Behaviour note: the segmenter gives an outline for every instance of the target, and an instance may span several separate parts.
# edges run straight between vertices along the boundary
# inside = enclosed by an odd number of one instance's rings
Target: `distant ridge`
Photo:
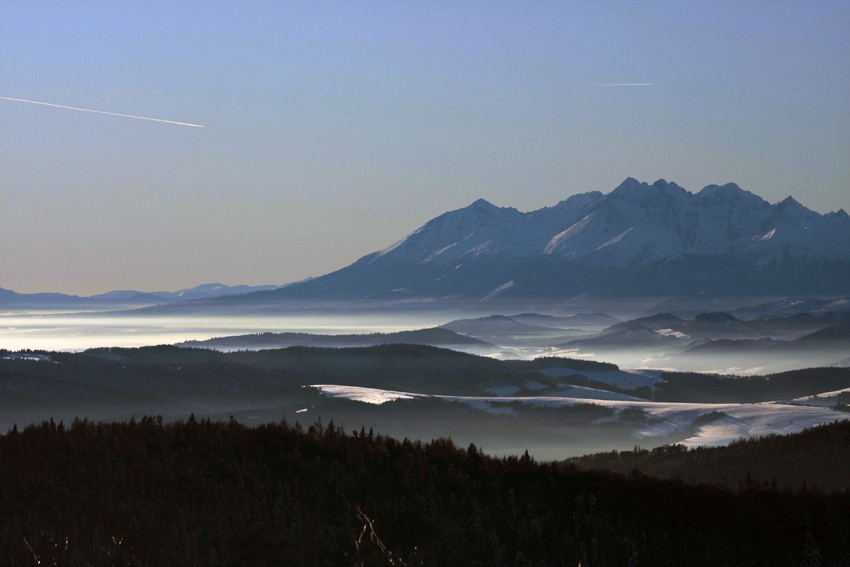
[[[253,334],[223,337],[200,341],[187,341],[176,345],[183,347],[197,347],[219,349],[255,349],[284,348],[294,346],[339,347],[361,347],[400,343],[444,347],[472,347],[487,350],[497,350],[494,345],[474,338],[464,336],[443,328],[432,328],[391,333],[352,334],[342,335],[324,335],[290,332]]]
[[[88,306],[110,306],[115,305],[124,306],[129,305],[140,306],[161,304],[177,301],[188,301],[208,299],[240,294],[277,289],[276,285],[252,286],[245,285],[229,286],[218,283],[211,283],[172,292],[165,291],[151,292],[144,292],[133,290],[120,290],[84,297],[59,293],[40,293],[26,294],[0,288],[0,305],[11,306],[67,305]]]
[[[587,292],[624,296],[690,294],[735,295],[845,295],[850,292],[850,218],[844,210],[822,215],[808,209],[790,197],[774,205],[732,183],[720,186],[710,185],[695,194],[662,179],[650,185],[628,178],[611,193],[593,192],[575,195],[553,206],[526,213],[495,206],[481,198],[465,208],[444,213],[390,246],[361,258],[346,268],[284,289],[250,294],[253,300],[293,299],[514,298],[561,298]]]

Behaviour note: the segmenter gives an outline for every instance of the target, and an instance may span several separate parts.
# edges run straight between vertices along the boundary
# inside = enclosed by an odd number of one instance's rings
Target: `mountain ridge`
[[[229,286],[218,283],[209,283],[172,292],[165,291],[145,292],[134,290],[117,290],[89,296],[81,296],[54,292],[38,293],[20,293],[0,287],[0,305],[15,306],[36,306],[42,304],[69,304],[90,306],[103,305],[153,305],[178,301],[191,301],[217,298],[222,296],[246,294],[256,291],[266,291],[280,288],[276,285],[254,286],[243,285]]]
[[[499,207],[479,198],[469,206],[439,215],[400,240],[337,271],[285,289],[251,294],[256,298],[488,298],[495,293],[502,297],[565,297],[589,291],[622,295],[677,294],[840,294],[850,292],[850,217],[841,210],[823,215],[807,209],[791,196],[773,205],[733,183],[707,186],[695,194],[663,178],[649,185],[629,177],[610,193],[592,192],[576,194],[552,206],[525,213],[511,207]]]

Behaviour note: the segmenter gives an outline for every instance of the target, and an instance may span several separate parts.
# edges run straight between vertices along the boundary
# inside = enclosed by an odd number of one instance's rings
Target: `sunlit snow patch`
[[[591,213],[562,232],[554,236],[545,247],[544,252],[546,254],[551,254],[556,251],[558,247],[582,231],[592,219],[595,213]]]
[[[829,392],[825,392],[810,396],[803,397],[792,400],[788,403],[802,405],[824,407],[833,407],[841,403],[839,400],[839,395],[846,394],[847,396],[840,396],[843,399],[848,396],[850,396],[850,388],[843,389]]]
[[[775,235],[776,229],[772,229],[772,230],[760,235],[756,236],[750,241],[754,243],[766,241],[770,239]]]
[[[683,333],[672,329],[660,329],[656,331],[657,333],[667,337],[671,337],[679,339],[688,339],[690,336]]]
[[[480,302],[485,301],[494,297],[509,289],[514,286],[514,281],[512,280],[496,288],[487,295],[478,301]]]
[[[339,385],[313,385],[311,386],[330,396],[379,405],[383,403],[400,399],[412,399],[424,397],[429,397],[423,395],[403,392],[399,392],[363,387]]]
[[[635,227],[633,226],[622,233],[618,235],[596,248],[595,251],[598,251],[617,243],[625,237],[628,233],[632,231]]]

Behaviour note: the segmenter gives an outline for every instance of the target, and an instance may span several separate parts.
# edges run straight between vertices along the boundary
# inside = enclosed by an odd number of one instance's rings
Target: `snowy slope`
[[[555,408],[589,403],[612,409],[614,413],[607,421],[615,421],[629,414],[623,414],[627,409],[632,415],[636,413],[646,418],[632,423],[634,438],[639,439],[649,437],[662,437],[688,430],[693,434],[679,442],[689,447],[726,445],[735,439],[776,433],[781,434],[795,433],[812,426],[850,418],[848,414],[818,407],[777,403],[739,404],[708,404],[653,402],[638,400],[597,399],[578,397],[511,397],[505,396],[479,397],[430,395],[339,385],[312,385],[326,395],[368,403],[379,404],[399,399],[436,398],[448,401],[464,403],[481,410],[510,416],[516,413],[504,403],[516,402],[542,408]]]

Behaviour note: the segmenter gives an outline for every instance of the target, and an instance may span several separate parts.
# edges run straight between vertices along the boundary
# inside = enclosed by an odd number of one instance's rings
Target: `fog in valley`
[[[0,394],[0,429],[51,419],[68,422],[80,417],[98,420],[122,420],[149,414],[184,420],[188,415],[253,424],[324,419],[404,437],[423,439],[449,437],[462,444],[474,443],[495,456],[528,451],[540,459],[561,459],[593,452],[680,443],[686,446],[725,445],[736,439],[770,433],[788,433],[849,416],[840,410],[850,401],[849,303],[843,298],[792,301],[784,298],[726,299],[690,298],[607,299],[584,297],[562,302],[394,303],[344,302],[236,305],[162,305],[112,311],[73,312],[58,306],[5,311],[0,317],[6,389]]]
[[[175,344],[226,351],[297,346],[362,346],[392,342],[420,342],[504,360],[556,356],[610,362],[625,368],[749,375],[820,366],[850,366],[850,344],[845,327],[850,319],[850,308],[845,299],[826,300],[814,313],[811,305],[800,302],[797,307],[780,298],[610,298],[581,297],[569,301],[435,302],[293,302],[289,304],[210,305],[201,303],[148,306],[115,310],[74,310],[62,305],[40,305],[38,309],[10,308],[0,311],[1,347],[10,350],[80,351],[100,347],[137,347]],[[441,328],[471,340],[466,345],[456,341],[448,343],[396,333]],[[354,336],[378,334],[369,341]],[[324,339],[310,339],[314,334]],[[832,335],[824,330],[833,327]]]

